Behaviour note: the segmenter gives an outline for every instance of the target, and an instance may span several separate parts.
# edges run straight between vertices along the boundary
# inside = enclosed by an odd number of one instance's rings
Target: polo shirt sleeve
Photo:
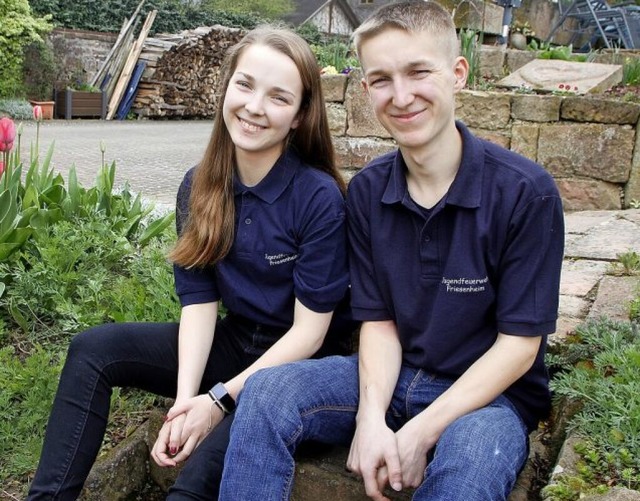
[[[325,313],[333,311],[341,299],[345,296],[349,283],[347,263],[347,253],[344,197],[332,180],[310,194],[305,194],[305,208],[299,230],[299,255],[293,271],[294,295],[300,302],[313,311],[320,313]]]
[[[201,268],[187,268],[174,264],[173,268],[174,272],[175,289],[182,307],[183,306],[213,302],[220,299],[220,295],[216,285],[215,270],[213,266],[208,266]],[[176,228],[178,236],[181,235],[187,223],[189,215],[189,199],[191,191],[191,184],[195,168],[191,168],[186,174],[178,190],[176,205]]]
[[[351,301],[354,320],[361,321],[380,321],[393,319],[386,306],[375,276],[370,228],[371,216],[371,199],[370,190],[365,186],[366,182],[363,176],[357,176],[350,182],[347,198],[347,210],[349,253],[349,271],[351,282]]]
[[[499,331],[505,334],[530,336],[547,335],[555,332],[558,312],[560,276],[564,247],[564,220],[561,200],[557,192],[550,195],[537,195],[516,211],[510,221],[507,240],[499,268],[496,315]]]

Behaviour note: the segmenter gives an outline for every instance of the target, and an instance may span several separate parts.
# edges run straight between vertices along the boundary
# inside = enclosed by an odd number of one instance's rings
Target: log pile
[[[154,38],[146,38],[139,60],[146,62],[146,68],[140,81],[133,111],[139,115],[147,117],[155,117],[212,118],[216,111],[216,94],[219,81],[220,69],[227,49],[237,43],[245,33],[241,29],[219,26],[213,26],[187,30],[175,35],[158,35]]]

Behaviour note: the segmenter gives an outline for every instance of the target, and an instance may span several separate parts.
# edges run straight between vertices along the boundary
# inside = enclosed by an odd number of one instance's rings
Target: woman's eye
[[[244,81],[237,81],[236,84],[241,87],[246,88],[250,88],[250,86],[248,82]]]
[[[282,103],[287,104],[289,103],[289,101],[286,97],[277,95],[273,97],[275,100]]]

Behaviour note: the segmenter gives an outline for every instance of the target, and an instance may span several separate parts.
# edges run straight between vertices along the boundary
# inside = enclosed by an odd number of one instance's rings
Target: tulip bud
[[[13,146],[14,141],[16,136],[16,130],[15,123],[9,117],[4,117],[0,119],[0,152],[10,151]]]
[[[100,151],[103,153],[105,153],[106,149],[106,145],[103,140],[100,140],[100,145],[99,143]]]
[[[33,108],[33,118],[37,121],[41,121],[42,119],[42,107],[39,105],[35,105]]]

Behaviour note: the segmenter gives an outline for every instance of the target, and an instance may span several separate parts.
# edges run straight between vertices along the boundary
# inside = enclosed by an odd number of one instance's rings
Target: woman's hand
[[[163,466],[175,466],[182,461],[186,460],[211,430],[221,422],[224,416],[221,410],[215,406],[209,396],[205,394],[191,398],[173,406],[167,414],[167,421],[161,429],[151,454],[158,465]]]

